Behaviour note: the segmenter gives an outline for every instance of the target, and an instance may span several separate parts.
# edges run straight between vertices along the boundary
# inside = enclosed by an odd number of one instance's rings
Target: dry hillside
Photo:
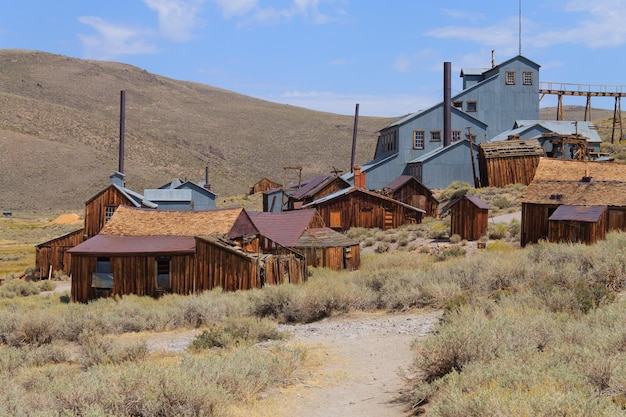
[[[266,176],[281,183],[285,166],[302,166],[304,178],[338,169],[349,171],[352,143],[354,117],[321,112],[264,101],[210,86],[165,78],[135,67],[118,63],[83,60],[36,51],[0,50],[0,208],[4,211],[45,212],[82,209],[84,201],[108,184],[110,174],[117,170],[120,116],[120,90],[126,91],[125,122],[125,170],[128,187],[137,191],[162,185],[175,177],[196,181],[204,179],[205,166],[209,166],[211,188],[222,197],[245,194],[248,186]],[[378,131],[397,118],[359,117],[356,163],[364,163],[372,158]],[[581,120],[584,109],[566,109],[567,117]],[[553,118],[548,110],[542,110],[542,118]],[[593,117],[608,117],[595,112]]]
[[[285,166],[302,166],[305,177],[329,172],[334,169],[349,170],[352,147],[354,117],[314,111],[260,100],[209,86],[165,78],[125,64],[83,60],[40,52],[16,50],[0,50],[0,163],[3,179],[0,183],[1,210],[45,211],[81,208],[85,200],[108,184],[110,174],[117,170],[120,116],[120,90],[126,91],[125,122],[125,170],[128,187],[138,192],[161,185],[176,177],[195,181],[204,179],[205,166],[209,166],[211,188],[221,196],[243,194],[251,184],[266,176],[280,182],[283,178]],[[359,117],[356,163],[364,163],[372,157],[378,131],[394,119]]]

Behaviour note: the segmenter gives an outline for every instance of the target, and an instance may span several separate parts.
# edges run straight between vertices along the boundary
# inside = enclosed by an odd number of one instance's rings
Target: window
[[[526,85],[533,85],[533,73],[529,71],[525,71],[524,73],[523,71],[523,84]]]
[[[452,142],[456,142],[460,140],[461,140],[461,131],[457,130],[453,130],[451,133],[452,136],[451,139]]]
[[[156,257],[157,271],[157,287],[160,289],[170,290],[170,257]]]
[[[463,101],[459,100],[455,100],[457,101],[453,101],[452,105],[456,108],[462,108],[463,106]]]
[[[413,145],[414,149],[424,149],[424,131],[420,130],[415,130],[414,132]]]
[[[113,289],[113,276],[111,268],[110,258],[106,257],[98,257],[96,263],[96,271],[92,273],[92,288],[101,289]]]
[[[466,111],[469,112],[476,112],[477,110],[477,102],[475,101],[468,101],[466,105]]]
[[[111,218],[115,211],[117,207],[115,206],[106,206],[105,209],[105,222],[106,222]]]
[[[396,132],[392,131],[384,134],[380,136],[381,147],[381,151],[384,153],[392,152],[397,149]]]
[[[431,131],[431,141],[436,142],[441,141],[441,131]]]
[[[516,73],[512,71],[507,71],[505,77],[505,81],[507,85],[515,85],[516,83]]]
[[[341,228],[341,211],[339,210],[331,210],[330,213],[330,227],[333,228]]]

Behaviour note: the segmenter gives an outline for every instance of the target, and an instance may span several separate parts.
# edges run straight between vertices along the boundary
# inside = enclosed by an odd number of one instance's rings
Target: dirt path
[[[438,312],[417,312],[397,314],[374,314],[358,313],[328,319],[307,325],[283,326],[283,330],[289,331],[293,336],[292,343],[305,345],[315,364],[310,373],[302,382],[282,391],[270,401],[274,403],[269,415],[276,417],[398,417],[407,415],[405,404],[397,401],[406,388],[402,373],[408,374],[413,360],[412,342],[425,336],[432,331],[442,313]]]

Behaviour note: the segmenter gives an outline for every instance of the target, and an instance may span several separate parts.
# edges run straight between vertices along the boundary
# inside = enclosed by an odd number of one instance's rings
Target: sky
[[[452,62],[452,95],[462,90],[461,68],[490,68],[493,56],[496,65],[520,54],[540,65],[540,82],[580,84],[591,90],[626,91],[626,1],[620,0],[428,0],[21,0],[6,1],[0,14],[0,49],[21,49],[43,51],[77,58],[121,62],[173,79],[197,82],[265,100],[339,114],[354,115],[358,104],[358,114],[364,116],[396,117],[428,108],[443,100],[443,62]],[[615,98],[593,98],[592,107],[614,109]],[[555,107],[558,98],[548,95],[539,102],[541,107]],[[585,105],[584,100],[564,96],[563,105]]]

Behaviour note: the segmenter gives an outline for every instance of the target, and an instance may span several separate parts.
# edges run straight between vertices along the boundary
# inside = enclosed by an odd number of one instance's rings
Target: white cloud
[[[155,45],[146,40],[152,35],[149,30],[145,30],[133,28],[120,24],[116,24],[108,22],[98,17],[88,16],[84,16],[77,18],[80,22],[91,27],[96,33],[92,35],[78,34],[79,38],[82,42],[85,50],[85,57],[89,58],[105,60],[125,55],[157,53],[158,49]]]
[[[157,12],[159,21],[159,28],[161,36],[176,41],[184,41],[192,38],[192,30],[202,23],[198,17],[198,15],[201,10],[201,6],[204,0],[144,0],[145,4],[151,9]]]
[[[241,16],[246,14],[254,9],[257,5],[257,0],[215,0],[215,3],[222,9],[223,13],[226,17]]]
[[[449,9],[444,8],[441,11],[448,16],[457,19],[462,19],[468,21],[475,22],[485,20],[486,16],[482,13],[474,12],[470,12],[462,10],[454,9]]]
[[[301,17],[308,21],[318,24],[324,24],[333,20],[329,15],[320,12],[320,4],[325,0],[293,0],[290,6],[281,8],[271,7],[260,7],[257,0],[214,0],[217,5],[221,8],[223,13],[226,18],[235,17],[240,17],[244,19],[240,24],[244,26],[253,22],[264,24],[277,24],[290,21],[297,17]],[[337,13],[344,13],[342,10]]]

